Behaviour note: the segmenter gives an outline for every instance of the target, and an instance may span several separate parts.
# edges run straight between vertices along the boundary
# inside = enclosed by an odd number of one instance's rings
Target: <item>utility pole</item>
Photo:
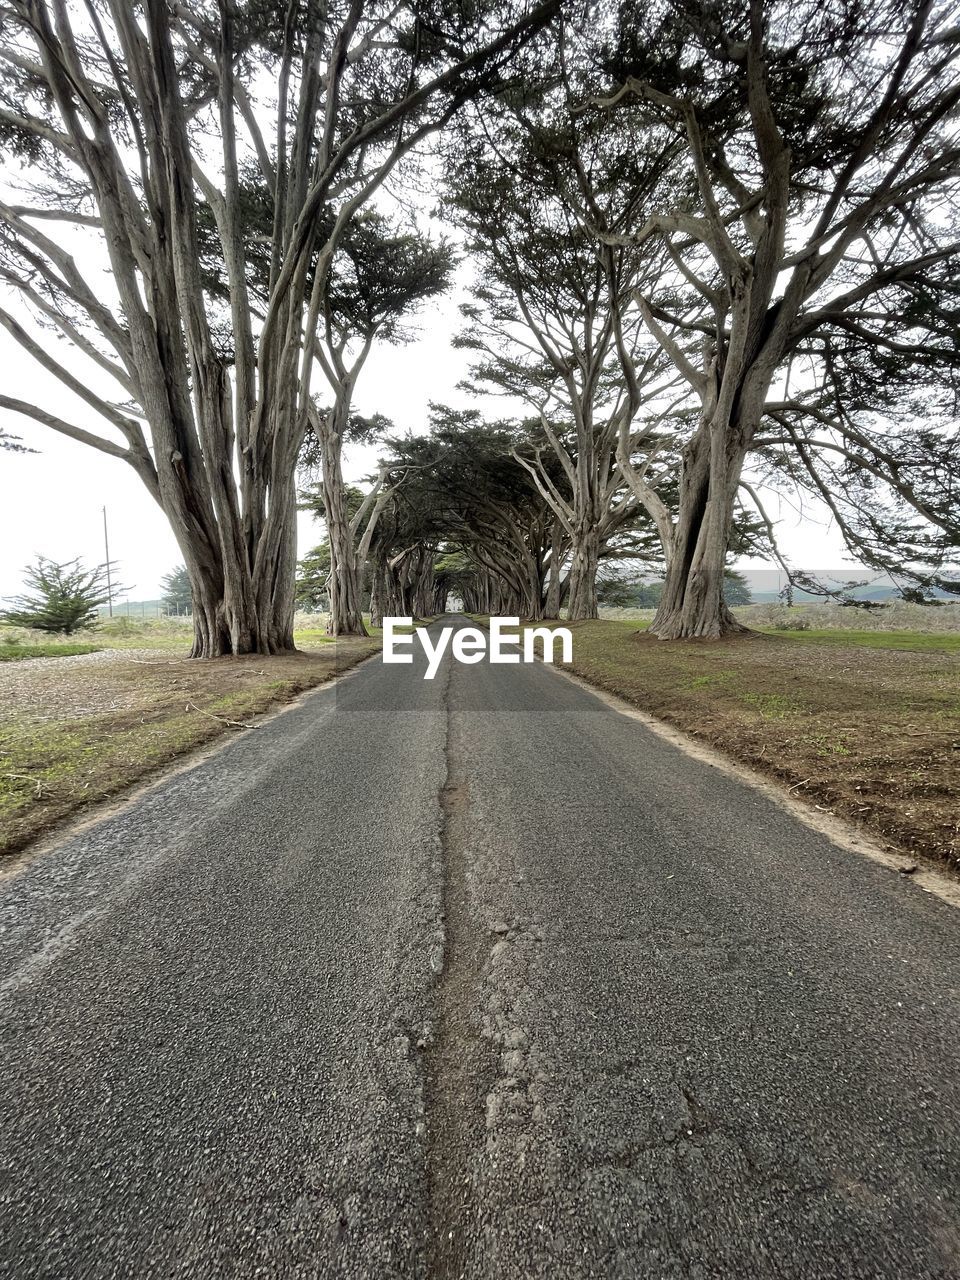
[[[113,608],[110,557],[109,549],[106,506],[104,505],[102,509],[103,515],[103,523],[106,571],[108,594],[108,600],[109,616],[113,618]]]

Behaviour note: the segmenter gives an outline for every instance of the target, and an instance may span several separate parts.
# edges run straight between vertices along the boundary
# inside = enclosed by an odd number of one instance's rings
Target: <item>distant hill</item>
[[[898,589],[888,574],[842,569],[809,571],[828,587],[836,590],[852,582],[859,583],[849,592],[854,598],[879,602],[899,597]],[[786,575],[782,571],[770,569],[743,569],[738,570],[748,582],[754,603],[770,603],[780,600],[780,592],[787,583]],[[795,603],[822,601],[823,597],[795,588],[793,595]],[[938,590],[935,594],[938,598],[953,598]]]
[[[113,605],[113,617],[154,618],[167,616],[168,611],[162,599],[141,601],[115,601]],[[100,619],[110,618],[110,611],[108,605],[102,605],[99,610]]]

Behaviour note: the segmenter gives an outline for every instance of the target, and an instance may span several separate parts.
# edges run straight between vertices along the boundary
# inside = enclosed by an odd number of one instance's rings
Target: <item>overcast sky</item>
[[[128,465],[10,414],[0,412],[0,424],[39,452],[19,455],[0,450],[0,597],[19,591],[23,566],[39,553],[58,562],[80,556],[91,565],[104,559],[102,507],[107,506],[111,557],[119,563],[120,577],[132,600],[157,598],[161,577],[182,560],[163,515]],[[358,385],[355,404],[360,413],[384,412],[400,430],[418,432],[425,428],[430,400],[464,406],[471,402],[455,385],[465,374],[469,353],[453,349],[450,338],[459,326],[458,302],[464,295],[462,274],[459,292],[430,307],[416,322],[416,340],[401,348],[382,346],[373,352]],[[6,394],[31,400],[90,430],[102,430],[95,413],[69,395],[0,329],[0,365]],[[797,566],[808,569],[837,569],[849,560],[824,511],[807,502],[804,517],[774,499],[770,499],[770,515],[781,514],[780,536],[785,551]],[[377,451],[370,448],[348,457],[347,478],[358,479],[371,471]],[[300,515],[300,553],[318,541],[322,532],[308,515]],[[484,405],[494,414],[507,412],[506,406],[491,400]],[[743,562],[755,568],[765,563],[760,560]]]
[[[0,410],[0,424],[39,452],[20,455],[0,450],[0,598],[20,590],[23,566],[39,554],[60,561],[81,557],[92,566],[104,559],[102,507],[107,506],[111,554],[132,600],[157,598],[161,578],[183,559],[161,512],[128,465],[30,421]],[[373,351],[358,384],[354,407],[363,414],[384,413],[402,431],[422,432],[426,427],[430,400],[464,407],[473,402],[455,386],[466,375],[469,352],[452,349],[451,339],[461,323],[457,305],[466,298],[471,272],[461,265],[457,290],[410,323],[416,340],[401,348],[382,346]],[[825,507],[805,497],[802,513],[764,493],[768,513],[777,523],[782,549],[798,569],[834,570],[851,563]],[[5,394],[34,402],[82,428],[117,438],[87,406],[38,365],[0,327],[0,370]],[[45,230],[74,255],[83,274],[108,306],[115,305],[116,294],[102,240],[84,229],[61,223],[46,223]],[[421,193],[385,183],[376,200],[388,216],[413,215],[423,231],[459,238],[437,220],[428,184],[432,163],[428,149],[416,157]],[[37,176],[27,162],[10,161],[0,173],[0,194],[16,203],[34,203],[30,185]],[[84,358],[71,360],[64,341],[47,331],[42,340],[56,344],[56,357],[110,399],[117,398],[117,386]],[[346,478],[359,481],[373,470],[378,450],[370,448],[347,453]],[[301,553],[318,542],[323,532],[309,516],[300,514],[299,547]],[[478,406],[493,415],[504,416],[524,410],[490,398]],[[2,304],[21,317],[23,306],[7,292]],[[767,563],[755,559],[743,564],[757,568]],[[263,100],[270,101],[270,87],[263,84]]]

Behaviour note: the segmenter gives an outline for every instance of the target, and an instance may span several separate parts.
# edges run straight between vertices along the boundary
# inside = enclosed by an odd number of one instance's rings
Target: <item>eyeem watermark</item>
[[[572,662],[572,635],[568,628],[530,627],[520,634],[518,617],[491,617],[488,632],[475,627],[456,628],[449,626],[442,628],[435,644],[427,628],[417,627],[414,632],[397,633],[396,627],[411,627],[412,619],[408,617],[385,617],[383,621],[383,662],[391,664],[413,664],[412,646],[417,638],[428,660],[424,678],[431,681],[435,676],[448,646],[454,659],[468,665],[482,662],[487,655],[491,663],[510,664],[535,662],[537,639],[541,641],[543,661],[550,663],[554,662],[554,646],[559,639],[561,647],[561,662]],[[522,641],[522,653],[503,647],[520,645]]]

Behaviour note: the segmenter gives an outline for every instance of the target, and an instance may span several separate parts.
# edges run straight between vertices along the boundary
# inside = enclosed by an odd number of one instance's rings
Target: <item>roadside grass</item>
[[[0,628],[0,655],[7,647],[15,650],[17,659],[70,656],[110,649],[149,649],[166,650],[172,653],[188,652],[192,641],[192,627],[187,619],[152,619],[144,621],[125,617],[120,617],[97,623],[92,627],[68,637],[25,628]]]
[[[143,620],[124,616],[102,621],[83,633],[84,639],[69,638],[21,628],[0,629],[0,661],[36,658],[69,656],[106,650],[155,650],[186,656],[192,644],[192,623],[188,617],[151,619]],[[336,643],[335,638],[326,633],[326,615],[298,613],[295,620],[294,638],[297,648],[309,651],[319,646]],[[370,628],[369,614],[364,617],[371,634],[381,635],[380,628]]]
[[[825,634],[831,636],[839,632],[865,634],[871,633],[925,635],[948,633],[960,636],[960,600],[923,605],[900,600],[892,600],[870,609],[843,606],[835,603],[811,602],[794,605],[768,602],[736,607],[733,613],[751,629]]]
[[[639,629],[636,621],[566,622],[573,634],[573,661],[569,669],[592,684],[616,694],[649,713],[713,745],[735,759],[783,782],[793,795],[853,823],[902,853],[927,857],[960,871],[960,653],[954,634],[908,634],[872,632],[867,643],[858,631],[812,634],[771,631],[714,642],[661,642]]]
[[[295,631],[294,635],[295,643],[298,648],[308,649],[320,645],[325,645],[335,643],[335,638],[327,633],[323,628],[303,628]]]
[[[114,654],[100,653],[88,662],[18,664],[0,684],[0,856],[13,854],[85,809],[129,789],[181,756],[224,736],[243,732],[252,719],[343,672],[380,648],[378,638],[331,641],[330,637],[297,632],[297,640],[306,652],[269,658],[254,656],[197,662],[188,659],[191,631],[181,625],[176,637],[147,623]]]
[[[926,637],[953,636],[953,647],[960,641],[960,601],[921,605],[894,599],[873,609],[845,607],[834,603],[803,603],[789,606],[779,602],[757,603],[733,608],[735,615],[752,630],[789,634],[813,640],[822,639],[828,643],[844,643],[843,636],[857,636],[860,643],[880,647],[927,648]],[[649,625],[655,610],[600,606],[600,617],[605,620],[634,621],[640,626]]]
[[[104,646],[91,644],[62,642],[28,644],[6,643],[0,642],[0,663],[46,657],[59,657],[76,656],[100,651]]]
[[[784,636],[802,643],[852,645],[873,648],[919,652],[944,652],[960,654],[960,634],[948,632],[876,631],[861,630],[800,629],[761,627],[757,629],[763,633]]]
[[[781,606],[756,605],[737,608],[734,612],[752,631],[786,637],[802,643],[848,645],[907,651],[960,653],[960,605],[937,608],[899,604],[879,614],[875,625],[869,628],[850,627],[850,611],[834,606],[795,606],[791,609]],[[649,629],[654,610],[601,609],[601,619],[632,623],[636,630]],[[912,629],[897,625],[903,617],[928,629]],[[828,625],[810,626],[810,617],[828,620]],[[878,629],[884,620],[891,629]]]

